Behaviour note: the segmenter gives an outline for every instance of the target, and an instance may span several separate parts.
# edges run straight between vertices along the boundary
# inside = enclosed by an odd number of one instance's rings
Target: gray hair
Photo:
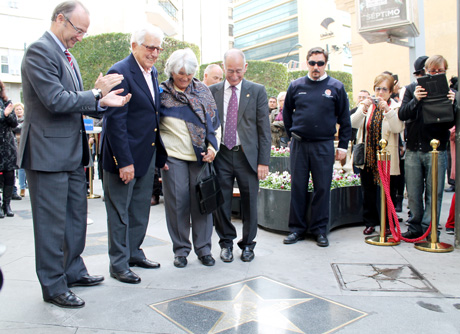
[[[141,45],[145,40],[146,33],[147,34],[151,35],[154,37],[160,39],[160,46],[163,41],[164,37],[164,34],[162,30],[158,27],[150,24],[146,24],[140,29],[132,33],[131,38],[131,44],[134,43]]]
[[[68,18],[68,17],[75,9],[78,6],[82,7],[89,16],[89,12],[87,8],[79,1],[74,0],[76,1],[66,1],[61,3],[57,5],[53,12],[52,16],[51,21],[54,22],[59,14],[64,14],[62,15]]]
[[[185,70],[187,75],[191,74],[195,75],[198,66],[198,62],[195,53],[189,48],[185,48],[187,49],[182,49],[174,51],[168,59],[166,63],[164,72],[168,77],[168,78],[172,77],[172,73],[178,73],[183,67]]]
[[[277,97],[277,102],[279,103],[280,98],[283,96],[285,97],[287,93],[288,92],[282,91],[284,92],[280,92]]]
[[[229,55],[234,53],[240,56],[243,60],[243,64],[246,64],[246,60],[245,55],[241,50],[234,48],[226,51],[224,55],[224,69],[226,66],[226,60]]]

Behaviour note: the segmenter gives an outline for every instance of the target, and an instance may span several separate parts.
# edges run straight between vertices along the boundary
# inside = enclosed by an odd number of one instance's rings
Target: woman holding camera
[[[380,178],[378,170],[377,157],[377,151],[380,150],[379,143],[380,139],[385,139],[388,143],[386,149],[392,157],[398,157],[399,141],[399,133],[404,130],[404,123],[398,119],[398,104],[394,100],[390,98],[394,88],[394,81],[393,77],[387,74],[379,74],[374,81],[374,85],[375,97],[369,97],[360,103],[356,112],[351,117],[352,128],[358,128],[357,137],[357,143],[364,142],[364,164],[356,167],[361,168],[361,180],[363,195],[363,220],[366,226],[363,232],[366,235],[372,234],[375,230],[375,226],[379,225],[380,221],[380,191],[379,182]],[[390,175],[399,175],[400,172],[398,163],[391,163]]]
[[[12,197],[15,178],[14,171],[17,167],[16,163],[17,159],[17,151],[13,129],[18,126],[18,120],[13,110],[13,106],[6,96],[4,83],[0,81],[0,172],[3,178],[3,203],[0,209],[0,218],[15,216],[11,209],[10,204]]]

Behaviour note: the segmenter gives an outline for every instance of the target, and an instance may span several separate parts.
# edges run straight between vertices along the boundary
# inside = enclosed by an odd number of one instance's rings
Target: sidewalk
[[[166,227],[163,202],[151,208],[150,222],[143,248],[148,258],[161,263],[159,270],[132,269],[142,277],[142,283],[135,285],[123,284],[109,277],[109,262],[107,253],[106,216],[104,203],[100,198],[88,200],[88,236],[84,258],[90,274],[101,274],[105,276],[104,284],[92,287],[78,287],[71,289],[86,301],[86,307],[79,309],[63,309],[42,301],[40,288],[35,272],[33,232],[28,192],[22,201],[11,202],[16,217],[0,219],[0,242],[7,247],[5,254],[0,257],[0,266],[6,279],[0,294],[0,333],[47,333],[207,333],[320,333],[331,331],[350,334],[375,332],[410,333],[460,333],[460,249],[444,254],[419,251],[406,242],[390,248],[365,244],[361,226],[344,227],[332,231],[329,236],[330,246],[326,248],[317,247],[313,239],[308,239],[293,245],[284,245],[282,241],[284,236],[259,229],[254,261],[246,264],[239,259],[240,250],[234,249],[235,260],[231,263],[223,263],[219,257],[218,237],[213,235],[213,254],[217,264],[213,267],[202,266],[195,254],[190,253],[188,266],[182,270],[173,266],[172,246]],[[452,193],[444,193],[441,221],[443,227],[447,218]],[[454,236],[446,234],[443,228],[440,241],[453,244]],[[94,193],[102,194],[100,182],[96,179]],[[401,216],[406,220],[408,215],[405,211]],[[406,232],[406,227],[402,222],[401,230]]]

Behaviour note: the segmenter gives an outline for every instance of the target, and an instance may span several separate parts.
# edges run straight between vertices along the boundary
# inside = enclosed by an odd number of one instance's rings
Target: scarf
[[[184,92],[178,91],[174,88],[172,77],[161,84],[162,91],[161,96],[161,106],[167,108],[178,108],[188,106],[193,112],[195,116],[185,115],[168,115],[166,111],[165,116],[171,116],[180,118],[184,120],[189,131],[194,149],[197,153],[202,152],[207,150],[206,140],[211,143],[214,148],[218,151],[217,143],[215,136],[215,130],[220,126],[220,122],[217,116],[217,107],[214,99],[208,87],[194,77]]]
[[[371,117],[368,123],[368,134],[366,144],[366,159],[365,164],[368,169],[372,172],[373,176],[374,183],[378,184],[380,179],[378,170],[377,157],[377,152],[379,148],[379,142],[381,139],[382,126],[383,112],[377,107],[373,105],[373,112]]]

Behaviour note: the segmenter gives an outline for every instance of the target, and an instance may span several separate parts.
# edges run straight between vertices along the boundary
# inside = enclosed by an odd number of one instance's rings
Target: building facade
[[[306,54],[311,47],[320,46],[329,51],[331,56],[329,60],[328,69],[342,71],[351,72],[351,56],[348,46],[351,40],[350,13],[336,9],[334,0],[325,0],[320,3],[313,3],[309,1],[295,0],[235,0],[233,14],[234,26],[234,45],[243,51],[248,59],[272,61],[287,64],[290,69],[306,69]]]
[[[232,0],[130,0],[128,6],[125,0],[102,0],[98,1],[80,0],[90,11],[91,24],[87,35],[116,32],[129,33],[135,30],[141,24],[148,22],[159,26],[167,36],[198,45],[201,51],[201,58],[198,62],[207,63],[222,60],[223,54],[227,49],[233,45],[232,28]],[[0,0],[0,28],[3,33],[0,42],[0,78],[5,84],[8,97],[14,102],[21,101],[21,83],[20,68],[24,52],[28,45],[39,38],[50,26],[52,10],[63,0],[38,1],[34,0]]]
[[[337,7],[351,14],[352,35],[350,48],[353,59],[353,90],[355,97],[361,88],[373,92],[373,80],[380,73],[386,70],[398,74],[401,87],[414,80],[412,73],[414,72],[413,60],[422,55],[430,56],[438,54],[442,55],[448,60],[449,66],[447,73],[447,78],[458,75],[457,32],[457,1],[453,0],[434,1],[430,0],[412,0],[417,7],[419,36],[414,38],[415,49],[385,42],[370,44],[359,34],[358,29],[357,0],[336,0]],[[411,52],[416,53],[411,56]]]

